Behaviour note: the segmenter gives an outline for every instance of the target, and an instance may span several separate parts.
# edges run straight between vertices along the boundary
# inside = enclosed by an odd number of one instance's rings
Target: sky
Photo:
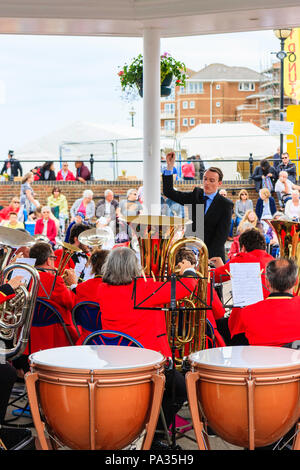
[[[32,36],[0,35],[0,136],[0,160],[6,158],[8,149],[19,149],[24,145],[76,121],[86,121],[130,126],[131,122],[129,112],[133,105],[136,111],[135,126],[142,128],[142,98],[128,104],[123,98],[117,72],[138,54],[143,52],[143,38]],[[273,53],[280,49],[279,42],[271,31],[241,33],[161,39],[161,52],[168,52],[188,67],[196,71],[212,63],[221,63],[231,66],[245,66],[259,72],[276,58]]]

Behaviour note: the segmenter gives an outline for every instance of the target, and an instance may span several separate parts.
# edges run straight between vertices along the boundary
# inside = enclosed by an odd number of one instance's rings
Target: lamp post
[[[130,111],[129,112],[129,113],[131,117],[131,126],[134,127],[134,117],[136,113],[133,106],[132,106]]]
[[[284,50],[284,43],[291,33],[292,29],[278,29],[273,31],[275,35],[280,41],[280,51],[275,55],[280,61],[280,121],[283,121],[284,115],[284,60],[287,54]],[[284,134],[280,133],[280,157],[283,152],[283,135]]]

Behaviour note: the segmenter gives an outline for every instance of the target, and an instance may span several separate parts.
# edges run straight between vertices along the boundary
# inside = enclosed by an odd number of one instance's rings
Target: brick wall
[[[142,185],[142,181],[134,181],[98,181],[81,184],[77,182],[36,182],[31,184],[41,205],[46,205],[48,196],[50,196],[54,186],[59,186],[62,192],[66,197],[70,208],[76,199],[80,198],[85,189],[91,189],[94,194],[94,198],[95,202],[104,197],[104,191],[109,188],[113,191],[116,197],[125,197],[129,188],[137,188]],[[254,208],[258,197],[254,187],[245,180],[243,181],[234,181],[224,182],[223,187],[227,190],[229,198],[234,202],[238,198],[239,189],[246,188],[249,193],[249,198],[253,200]],[[19,196],[20,192],[20,182],[0,182],[0,206],[6,206],[14,196]],[[184,191],[191,191],[199,183],[187,181],[176,183],[176,189]]]

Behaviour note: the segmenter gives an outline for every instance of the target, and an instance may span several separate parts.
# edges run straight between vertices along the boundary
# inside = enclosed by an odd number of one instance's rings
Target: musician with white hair
[[[83,196],[75,201],[70,210],[71,218],[71,222],[76,219],[75,218],[76,214],[79,212],[84,214],[85,216],[85,220],[88,221],[94,217],[95,215],[95,204],[93,200],[93,191],[89,190],[85,190],[83,193]]]

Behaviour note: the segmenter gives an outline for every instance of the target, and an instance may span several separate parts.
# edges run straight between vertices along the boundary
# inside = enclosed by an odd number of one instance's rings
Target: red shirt
[[[98,290],[100,306],[102,314],[102,329],[116,330],[128,334],[139,341],[145,348],[154,350],[162,353],[167,357],[171,357],[171,352],[166,331],[165,313],[160,310],[146,310],[133,308],[141,303],[140,307],[146,308],[159,306],[170,302],[171,287],[169,283],[156,282],[152,279],[148,278],[146,283],[141,277],[136,283],[136,302],[134,302],[133,293],[134,284],[115,286],[102,282]],[[183,280],[185,285],[177,282],[176,289],[176,298],[179,299],[191,294],[188,287],[192,292],[196,284],[195,278],[187,278]],[[161,286],[161,288],[153,295],[151,294]]]
[[[75,181],[76,179],[73,173],[69,170],[68,169],[67,174],[65,180],[62,174],[62,170],[61,170],[59,171],[58,171],[56,179],[58,181]]]
[[[271,346],[281,346],[296,340],[300,339],[300,297],[286,294],[271,294],[268,298],[260,302],[243,308],[240,312],[238,320],[236,324],[235,334],[241,333],[245,333],[250,345]]]

